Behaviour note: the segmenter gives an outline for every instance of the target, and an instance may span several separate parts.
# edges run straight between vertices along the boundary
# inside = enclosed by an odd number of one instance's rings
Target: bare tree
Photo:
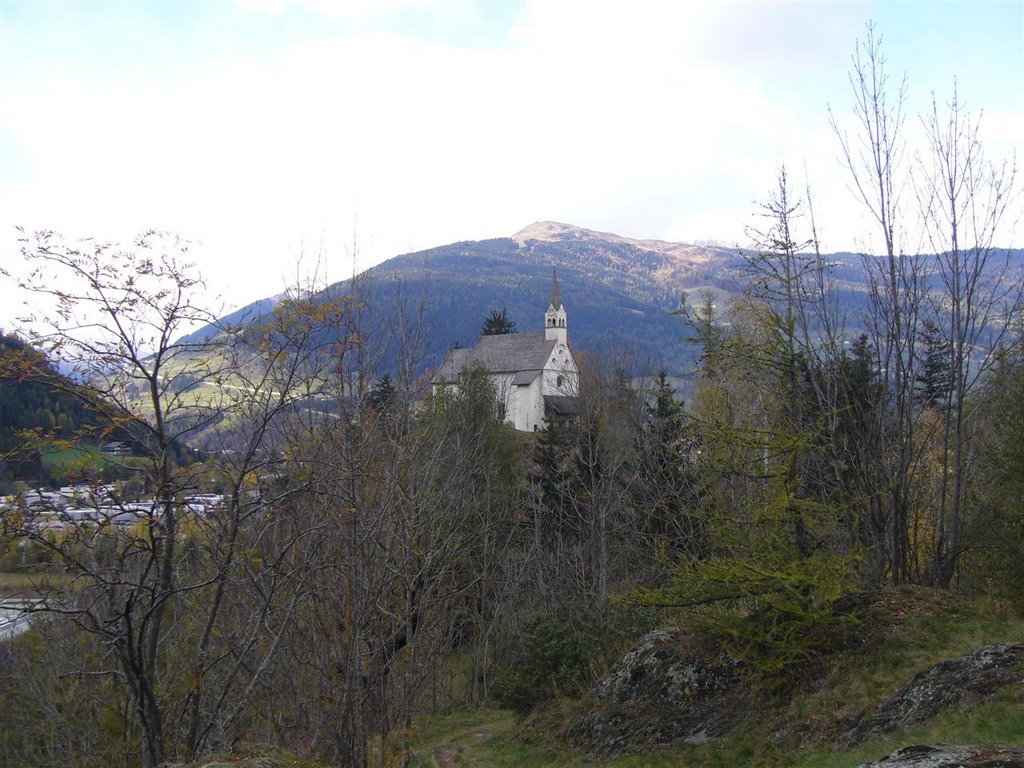
[[[929,147],[919,159],[917,198],[930,249],[936,254],[939,285],[933,296],[933,321],[948,357],[938,403],[942,412],[942,466],[935,539],[932,548],[929,579],[939,585],[948,586],[956,572],[964,541],[964,513],[974,456],[972,450],[972,413],[966,397],[995,362],[995,352],[1005,343],[1020,307],[1023,287],[1019,274],[1013,274],[1009,249],[998,247],[997,238],[1006,235],[1005,226],[1018,200],[1015,163],[993,164],[986,159],[979,135],[980,122],[965,111],[954,84],[952,98],[944,111],[933,96],[931,111],[922,119]]]
[[[881,391],[884,399],[875,412],[872,442],[882,447],[887,460],[874,463],[869,501],[879,538],[877,574],[889,571],[897,584],[911,577],[911,480],[917,456],[914,386],[918,356],[915,347],[923,311],[927,274],[923,258],[905,252],[904,194],[908,182],[904,167],[905,143],[903,132],[905,121],[906,77],[892,87],[881,45],[881,37],[869,23],[865,41],[859,41],[852,59],[850,78],[857,131],[851,139],[830,109],[830,121],[840,143],[843,161],[850,174],[853,191],[877,225],[884,249],[880,257],[864,256],[864,265],[868,276],[870,309],[866,324],[885,385]]]
[[[128,506],[123,500],[104,501],[98,493],[84,519],[64,523],[61,537],[46,536],[46,526],[59,524],[56,516],[26,521],[17,533],[54,551],[71,574],[73,590],[52,593],[43,608],[66,616],[109,646],[115,666],[104,670],[127,689],[144,765],[156,766],[179,754],[193,759],[216,743],[230,743],[245,702],[264,674],[295,603],[281,602],[282,585],[301,576],[286,555],[307,532],[276,541],[277,549],[269,547],[267,515],[292,488],[271,481],[281,461],[275,444],[278,421],[310,398],[309,382],[321,381],[328,355],[318,331],[338,314],[325,305],[286,302],[262,330],[246,335],[225,328],[191,337],[182,335],[216,319],[194,300],[202,285],[187,257],[189,244],[172,237],[147,232],[128,249],[92,241],[70,244],[48,231],[23,238],[23,254],[31,269],[20,285],[52,304],[46,313],[28,318],[35,343],[64,366],[63,376],[44,366],[28,373],[81,399],[98,418],[99,435],[125,436],[137,456],[126,463],[144,475],[149,501]],[[210,462],[199,464],[187,459],[186,442],[215,430],[228,437]],[[214,483],[224,492],[217,504],[200,511],[187,497]]]

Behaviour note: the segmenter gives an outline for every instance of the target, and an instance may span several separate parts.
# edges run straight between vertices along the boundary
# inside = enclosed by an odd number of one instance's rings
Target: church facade
[[[556,273],[552,274],[551,298],[544,315],[544,331],[481,336],[473,347],[450,350],[433,378],[434,390],[455,384],[461,371],[470,365],[481,365],[489,374],[496,390],[504,422],[521,431],[538,431],[557,421],[573,421],[579,413],[579,369],[568,343],[567,312],[561,297]]]

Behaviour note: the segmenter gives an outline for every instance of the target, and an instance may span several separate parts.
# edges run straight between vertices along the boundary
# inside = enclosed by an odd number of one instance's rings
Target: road
[[[19,600],[0,600],[0,641],[11,638],[27,630],[31,619],[31,614],[25,610],[33,605],[35,601]]]

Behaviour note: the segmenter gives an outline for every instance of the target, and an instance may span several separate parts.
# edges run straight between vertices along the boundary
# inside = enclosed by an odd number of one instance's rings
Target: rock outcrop
[[[864,764],[859,768],[1024,768],[1024,749],[1002,748],[987,746],[965,746],[915,745],[903,748],[873,763]]]
[[[602,753],[613,753],[629,747],[666,743],[680,739],[696,744],[725,735],[748,711],[750,697],[735,660],[696,651],[682,631],[669,629],[650,632],[608,671],[592,692],[589,710],[569,727],[566,739],[576,747]]]
[[[1024,644],[1007,643],[982,647],[965,656],[941,662],[916,675],[907,686],[886,702],[873,714],[862,718],[844,736],[843,743],[856,744],[874,736],[890,733],[907,726],[921,722],[941,713],[967,707],[990,698],[1002,687],[1024,681]]]

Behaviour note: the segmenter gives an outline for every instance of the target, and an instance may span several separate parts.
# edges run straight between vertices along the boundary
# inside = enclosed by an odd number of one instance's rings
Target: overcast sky
[[[893,76],[908,75],[911,114],[950,94],[955,77],[968,109],[984,113],[982,136],[993,159],[1024,150],[1024,0],[994,3],[682,2],[491,2],[404,0],[241,0],[235,2],[0,2],[0,265],[18,262],[16,225],[115,240],[151,228],[172,230],[201,244],[197,253],[210,283],[231,307],[275,293],[321,250],[330,281],[352,274],[354,240],[360,269],[401,253],[460,240],[510,235],[535,220],[555,220],[628,236],[746,244],[744,231],[784,161],[795,176],[808,169],[826,249],[865,248],[863,216],[848,194],[827,109],[845,121],[852,103],[847,75],[853,50],[869,19],[876,23]],[[17,310],[4,291],[0,325],[10,327]]]

